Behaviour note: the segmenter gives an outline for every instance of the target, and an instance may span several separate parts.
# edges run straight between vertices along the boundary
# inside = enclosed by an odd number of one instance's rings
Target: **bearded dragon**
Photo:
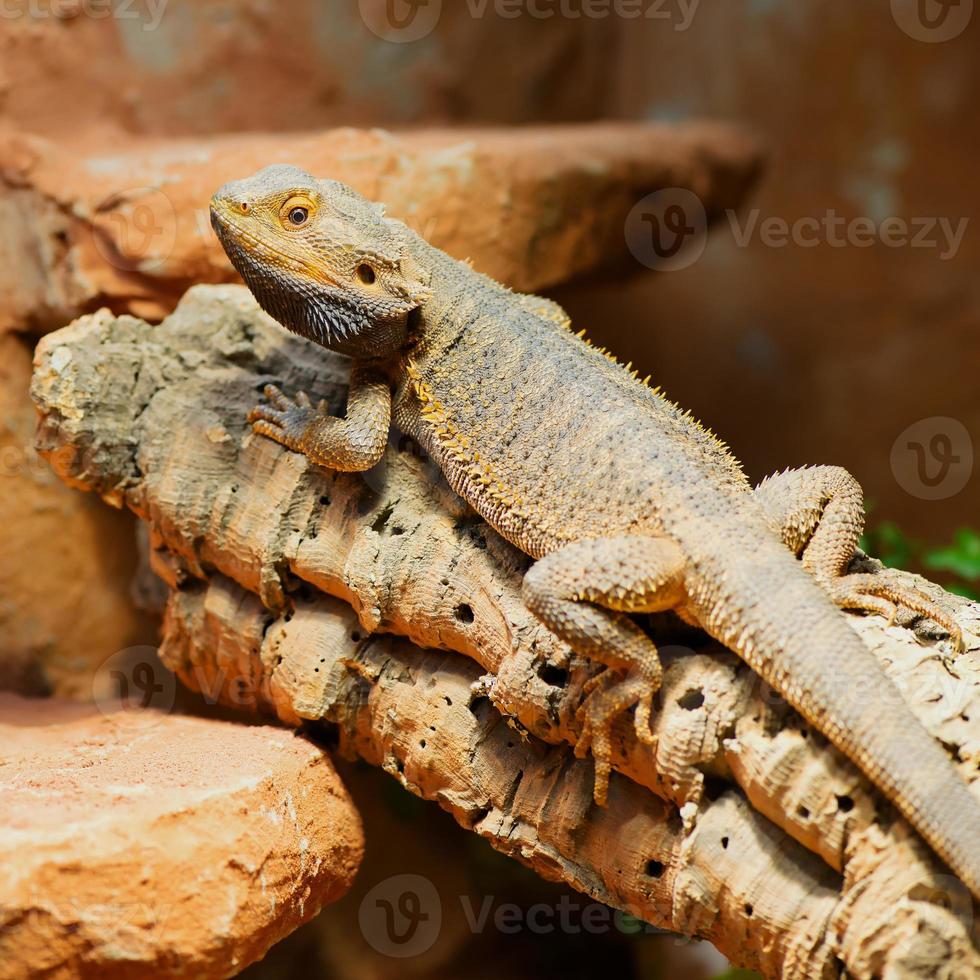
[[[947,631],[955,648],[963,642],[957,625],[927,598],[883,573],[846,573],[864,523],[862,489],[847,471],[830,465],[785,471],[753,488],[728,448],[693,417],[571,329],[567,314],[552,301],[515,293],[440,251],[350,188],[288,166],[274,166],[220,188],[211,201],[211,223],[224,249],[263,309],[289,330],[353,360],[346,417],[330,417],[301,393],[288,397],[272,385],[250,416],[254,430],[334,471],[366,471],[381,459],[392,422],[435,460],[449,483],[498,533],[536,560],[523,578],[523,600],[535,616],[573,650],[606,666],[587,689],[580,712],[583,731],[575,751],[595,756],[595,801],[605,803],[610,770],[610,727],[619,714],[633,708],[637,737],[649,744],[651,703],[662,676],[656,646],[629,614],[670,610],[730,648],[865,772],[972,891],[980,898],[980,805],[840,611],[859,610],[892,618],[900,606],[930,618]]]

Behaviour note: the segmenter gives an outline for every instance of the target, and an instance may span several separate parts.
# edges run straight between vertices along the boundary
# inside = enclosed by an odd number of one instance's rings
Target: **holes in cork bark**
[[[703,705],[705,699],[703,691],[697,688],[692,688],[687,691],[679,698],[677,702],[680,707],[685,710],[691,711],[695,710]]]
[[[545,662],[538,670],[538,677],[545,683],[553,687],[562,689],[567,686],[569,675],[567,670]]]
[[[644,872],[647,877],[658,879],[662,876],[666,866],[661,862],[654,859],[649,859],[646,863]]]
[[[729,839],[728,835],[721,838],[720,842],[723,849],[727,849],[729,844]]]
[[[465,603],[461,603],[454,608],[454,618],[459,622],[467,625],[473,623],[475,618],[474,612],[471,606]]]
[[[371,529],[376,533],[381,534],[385,528],[394,510],[394,506],[389,504],[378,515],[371,525]]]
[[[468,706],[473,716],[482,722],[486,718],[487,714],[491,709],[491,703],[488,697],[481,695],[471,700]]]
[[[712,802],[720,798],[729,788],[728,782],[723,778],[710,774],[704,776],[703,787],[703,792],[708,801]]]
[[[841,812],[846,813],[852,810],[854,806],[854,801],[849,795],[837,795],[836,798],[838,809]]]

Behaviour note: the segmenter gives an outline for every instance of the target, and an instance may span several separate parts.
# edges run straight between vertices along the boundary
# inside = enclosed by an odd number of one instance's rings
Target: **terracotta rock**
[[[270,946],[346,892],[360,863],[363,847],[360,819],[330,762],[320,749],[287,731],[142,711],[99,711],[93,707],[51,700],[32,701],[0,694],[0,976],[122,978],[152,976],[227,977],[262,956]]]
[[[5,119],[58,139],[77,139],[80,129],[110,145],[124,133],[206,136],[218,132],[331,126],[350,121],[373,125],[473,119],[496,124],[548,119],[596,118],[610,99],[609,57],[616,51],[617,17],[496,17],[491,4],[485,16],[474,16],[469,3],[432,3],[418,13],[407,36],[385,30],[386,8],[399,16],[403,8],[375,0],[348,3],[290,0],[288,17],[265,0],[173,0],[102,4],[83,0],[8,0],[0,18],[0,91]],[[87,93],[66,108],[66,92]]]
[[[121,651],[137,645],[155,642],[156,625],[134,608],[129,585],[136,562],[135,526],[129,515],[108,509],[90,497],[75,493],[58,480],[33,449],[36,414],[28,394],[31,371],[31,346],[20,337],[0,335],[0,523],[5,531],[0,536],[0,628],[5,639],[0,654],[0,687],[28,693],[51,691],[70,697],[90,697],[96,668]]]
[[[522,291],[539,290],[605,266],[640,267],[628,252],[623,223],[635,204],[651,191],[674,186],[690,187],[703,201],[709,216],[740,204],[759,170],[758,148],[737,129],[713,124],[666,125],[614,123],[510,130],[432,130],[395,135],[377,130],[342,129],[311,134],[236,135],[186,141],[131,143],[91,157],[22,135],[0,137],[0,292],[0,329],[51,329],[101,305],[154,320],[170,313],[182,293],[194,283],[236,281],[237,277],[210,229],[207,204],[219,185],[277,161],[299,164],[314,174],[347,181],[451,254],[472,260],[477,268]]]

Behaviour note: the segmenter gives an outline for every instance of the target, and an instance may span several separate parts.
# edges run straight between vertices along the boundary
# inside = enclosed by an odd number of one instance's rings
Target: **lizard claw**
[[[583,758],[591,748],[595,764],[594,800],[598,805],[605,806],[607,799],[612,756],[612,730],[615,720],[623,711],[635,706],[634,725],[638,741],[647,745],[654,744],[655,738],[649,727],[652,699],[655,687],[648,678],[631,673],[624,676],[609,668],[587,681],[584,687],[587,696],[577,711],[577,717],[583,726],[575,748],[575,756]]]
[[[956,652],[961,652],[964,645],[962,632],[957,622],[943,610],[926,594],[902,581],[897,580],[886,571],[875,573],[858,573],[842,577],[833,581],[828,588],[831,597],[841,609],[853,609],[880,615],[892,626],[900,607],[905,608],[931,620],[946,631]]]
[[[264,394],[268,404],[258,404],[249,412],[248,419],[251,423],[255,432],[270,438],[290,449],[301,452],[304,435],[317,414],[305,393],[299,393],[293,401],[275,386],[270,384],[265,386]]]

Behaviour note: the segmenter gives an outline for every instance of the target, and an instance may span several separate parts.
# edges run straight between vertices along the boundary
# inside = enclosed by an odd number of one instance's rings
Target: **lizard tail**
[[[736,562],[707,560],[699,574],[711,599],[703,605],[705,629],[736,652],[874,782],[979,900],[980,896],[980,804],[941,747],[920,722],[876,658],[799,562],[775,543],[760,548],[758,539]]]

